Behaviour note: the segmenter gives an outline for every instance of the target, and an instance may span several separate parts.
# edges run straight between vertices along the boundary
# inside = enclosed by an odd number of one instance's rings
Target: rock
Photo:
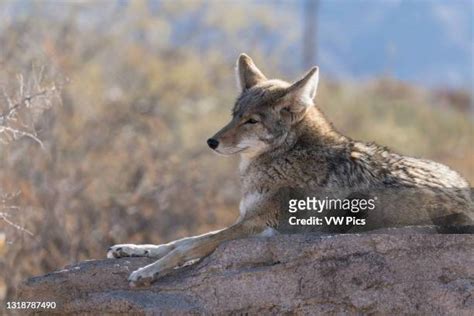
[[[31,278],[20,286],[17,301],[54,301],[58,304],[55,312],[64,313],[72,312],[97,314],[129,312],[143,314],[278,314],[293,312],[301,314],[354,313],[373,314],[430,314],[474,315],[474,235],[452,235],[418,234],[402,229],[403,234],[397,234],[396,228],[391,234],[340,235],[334,236],[294,235],[236,240],[222,244],[213,254],[196,263],[174,270],[148,288],[130,289],[126,280],[131,271],[153,261],[146,258],[127,258],[84,261],[46,275]]]

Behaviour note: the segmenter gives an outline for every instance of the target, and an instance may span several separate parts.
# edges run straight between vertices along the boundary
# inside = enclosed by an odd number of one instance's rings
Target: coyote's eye
[[[252,118],[248,119],[247,122],[246,120],[244,124],[254,124],[258,123],[258,121]]]

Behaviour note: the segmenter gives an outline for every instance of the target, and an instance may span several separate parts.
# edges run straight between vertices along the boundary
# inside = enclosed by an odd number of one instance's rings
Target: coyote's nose
[[[218,147],[219,143],[220,142],[215,139],[211,138],[207,140],[207,142],[208,146],[212,149],[216,149]]]

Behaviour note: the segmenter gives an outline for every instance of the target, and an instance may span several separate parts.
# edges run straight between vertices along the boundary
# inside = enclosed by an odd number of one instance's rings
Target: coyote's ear
[[[319,79],[319,67],[313,67],[303,78],[293,84],[288,88],[283,102],[280,102],[279,107],[283,114],[287,114],[291,113],[290,117],[292,121],[298,121],[306,111],[305,110],[314,104],[313,99],[315,98]],[[295,117],[295,113],[297,114]]]
[[[317,93],[317,89],[319,80],[319,67],[313,67],[303,78],[296,82],[288,88],[288,93],[299,98],[303,102],[307,102],[312,103]]]
[[[253,61],[249,56],[245,54],[241,54],[237,60],[236,69],[236,73],[239,86],[242,91],[243,91],[252,87],[260,82],[267,80],[267,79],[263,74],[256,66]]]

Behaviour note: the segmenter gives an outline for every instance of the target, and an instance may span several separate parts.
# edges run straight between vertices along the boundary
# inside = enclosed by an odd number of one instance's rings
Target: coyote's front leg
[[[204,257],[213,252],[219,244],[225,241],[239,238],[249,236],[256,233],[260,233],[264,228],[256,225],[249,221],[243,221],[222,230],[194,237],[187,238],[177,241],[174,246],[174,249],[155,262],[139,269],[131,273],[129,279],[131,287],[140,284],[148,284],[155,280],[163,272],[183,264],[188,261]]]
[[[111,247],[107,250],[107,258],[135,257],[139,257],[160,258],[164,256],[176,248],[183,244],[188,243],[192,240],[216,233],[220,231],[214,231],[201,235],[192,237],[188,237],[173,241],[166,244],[157,245],[147,244],[142,244],[138,245],[134,244],[118,244]]]
[[[143,257],[158,258],[162,257],[172,250],[173,248],[172,244],[154,245],[149,245],[145,244],[141,245],[131,244],[119,244],[111,247],[107,250],[107,258],[135,257]]]

